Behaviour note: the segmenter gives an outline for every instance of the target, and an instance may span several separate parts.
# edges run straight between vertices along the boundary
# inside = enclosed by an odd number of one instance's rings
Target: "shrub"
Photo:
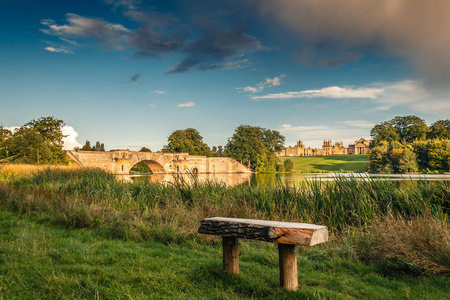
[[[405,271],[423,274],[450,274],[450,230],[443,222],[435,219],[430,214],[426,214],[411,220],[389,216],[380,220],[355,236],[355,249],[359,257],[363,260],[381,263],[386,271],[391,272]]]
[[[288,159],[284,160],[284,168],[286,172],[290,172],[292,171],[294,167],[294,163],[293,163],[292,159]]]

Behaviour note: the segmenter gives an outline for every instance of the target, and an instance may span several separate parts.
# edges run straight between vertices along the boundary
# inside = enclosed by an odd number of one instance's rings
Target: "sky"
[[[372,126],[397,116],[415,115],[424,119],[429,126],[438,119],[450,119],[450,1],[446,0],[228,0],[177,0],[154,1],[138,0],[0,0],[0,125],[10,128],[44,116],[52,116],[65,122],[66,150],[81,145],[87,140],[103,142],[107,150],[116,149],[139,150],[142,146],[158,152],[167,142],[167,138],[174,130],[196,128],[209,146],[225,145],[239,125],[246,124],[280,131],[286,138],[286,145],[293,145],[299,140],[312,147],[321,147],[323,140],[342,141],[347,145],[362,137],[369,140]]]

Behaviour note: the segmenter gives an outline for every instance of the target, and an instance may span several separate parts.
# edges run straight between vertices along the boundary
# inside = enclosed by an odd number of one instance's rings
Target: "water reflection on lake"
[[[193,183],[196,181],[200,183],[207,183],[212,182],[221,183],[225,184],[229,186],[235,186],[250,183],[251,179],[254,174],[248,173],[226,173],[222,174],[196,174],[195,176],[190,174],[156,174],[146,175],[142,174],[126,175],[117,175],[117,179],[129,182],[141,182],[145,181],[154,183],[171,184],[175,183],[179,180],[182,180],[187,183]]]
[[[117,175],[118,179],[128,182],[135,182],[144,181],[156,183],[171,184],[175,183],[181,176],[185,182],[191,183],[196,180],[201,183],[216,182],[224,183],[229,186],[234,186],[246,184],[250,184],[260,186],[274,185],[282,183],[287,186],[298,186],[302,181],[309,180],[332,181],[343,178],[354,178],[360,180],[369,180],[373,179],[378,180],[407,181],[429,180],[430,181],[450,181],[450,174],[441,175],[439,174],[371,174],[363,173],[300,173],[266,174],[257,174],[231,173],[226,174],[197,174],[194,179],[192,175],[170,174],[156,174],[146,175],[142,174],[128,175]]]

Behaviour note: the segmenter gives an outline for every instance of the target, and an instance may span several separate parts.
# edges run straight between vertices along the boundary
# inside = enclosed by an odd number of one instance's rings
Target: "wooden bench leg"
[[[237,238],[227,237],[223,237],[223,260],[224,270],[229,273],[236,274],[240,273],[239,272],[239,239]]]
[[[286,290],[295,291],[298,289],[298,284],[297,261],[297,245],[282,244],[278,244],[279,258],[280,285],[280,286]]]

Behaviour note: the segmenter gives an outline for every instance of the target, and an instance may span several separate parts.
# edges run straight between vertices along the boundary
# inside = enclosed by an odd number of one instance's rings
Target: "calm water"
[[[221,182],[231,186],[246,184],[265,185],[272,185],[280,182],[288,186],[293,186],[298,185],[301,181],[308,180],[333,181],[338,178],[347,177],[353,177],[359,180],[367,180],[371,178],[379,180],[389,180],[398,181],[411,180],[415,181],[420,180],[429,180],[450,181],[450,174],[444,175],[438,175],[410,174],[406,175],[396,174],[391,175],[385,174],[348,173],[302,173],[280,174],[199,174],[194,178],[187,175],[167,174],[135,175],[117,175],[118,179],[129,182],[142,181],[147,181],[157,183],[172,184],[181,179],[187,182],[192,182],[197,179],[200,182]]]

